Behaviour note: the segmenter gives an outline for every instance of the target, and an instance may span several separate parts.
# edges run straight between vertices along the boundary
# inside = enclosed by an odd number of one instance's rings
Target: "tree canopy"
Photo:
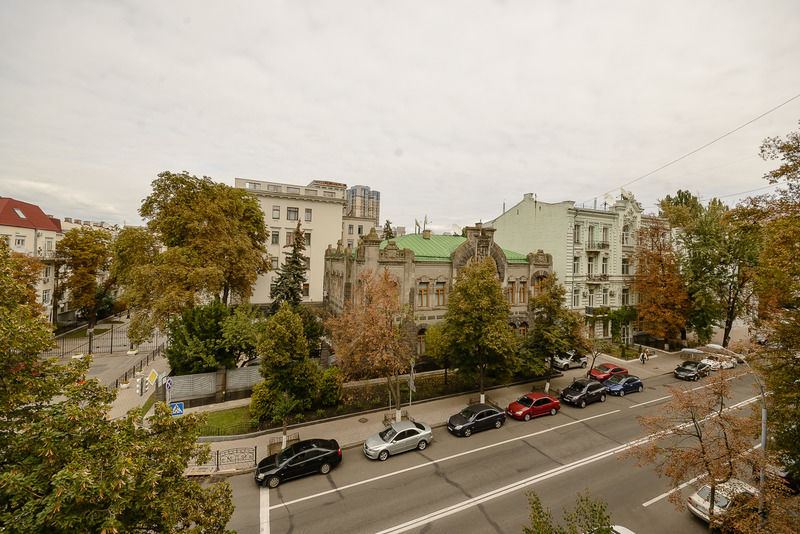
[[[64,285],[67,289],[72,306],[79,309],[89,322],[89,328],[93,327],[97,320],[99,304],[98,293],[102,296],[104,291],[99,291],[98,277],[108,270],[112,259],[111,235],[107,230],[84,226],[69,230],[65,233],[63,238],[56,243],[56,251],[63,259],[68,272]]]
[[[231,316],[231,310],[218,300],[214,300],[209,304],[188,309],[168,323],[168,341],[165,354],[173,371],[179,374],[201,373],[214,371],[221,367],[235,368],[239,354],[233,345],[227,343],[224,334],[225,325]]]
[[[606,511],[608,506],[604,501],[592,499],[587,489],[584,494],[578,493],[576,497],[575,506],[571,511],[564,508],[563,517],[564,525],[554,522],[551,510],[543,506],[539,497],[534,491],[528,492],[528,496],[530,508],[530,526],[523,526],[523,533],[528,534],[579,534],[583,533],[604,534],[613,534],[610,514]]]
[[[137,409],[117,421],[108,419],[109,406],[115,395],[93,379],[83,382],[89,360],[61,365],[55,360],[41,360],[38,354],[53,345],[50,326],[27,299],[25,288],[6,249],[0,246],[0,360],[0,492],[0,522],[9,533],[46,532],[223,532],[233,510],[230,487],[226,482],[205,486],[182,475],[190,459],[208,457],[208,447],[196,444],[201,419],[193,415],[174,419],[165,404],[156,405],[156,414],[145,422]]]
[[[302,301],[303,293],[303,287],[306,282],[306,264],[307,258],[303,253],[305,249],[305,238],[299,222],[293,232],[291,242],[283,247],[290,249],[285,261],[280,267],[274,282],[274,286],[270,294],[273,299],[273,310],[277,310],[284,301],[295,307],[299,306]]]

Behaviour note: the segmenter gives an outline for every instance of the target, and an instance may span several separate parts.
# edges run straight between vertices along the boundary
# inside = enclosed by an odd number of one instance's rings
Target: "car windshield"
[[[385,442],[389,442],[397,433],[393,427],[389,426],[379,433],[380,438]]]
[[[625,375],[619,374],[611,377],[608,381],[614,384],[621,384],[627,378]]]
[[[715,493],[715,505],[720,508],[726,508],[730,502],[727,497],[720,492],[718,487]],[[710,486],[705,485],[697,493],[701,498],[707,502],[709,501],[710,492],[711,490]]]
[[[607,364],[603,364],[599,366],[596,369],[603,372],[607,372],[612,369],[612,366]]]
[[[580,382],[574,382],[566,389],[572,391],[579,392],[583,390],[585,386],[585,384]]]
[[[533,403],[532,399],[526,396],[523,396],[517,400],[518,403],[526,407],[530,407]]]
[[[472,418],[474,414],[474,413],[470,407],[469,407],[462,409],[458,414],[468,420]]]
[[[295,455],[298,451],[296,447],[292,446],[287,448],[283,450],[277,455],[276,460],[276,464],[282,464],[288,460]]]
[[[686,361],[682,363],[680,367],[684,369],[691,370],[692,370],[696,369],[698,364],[697,362],[690,361]]]

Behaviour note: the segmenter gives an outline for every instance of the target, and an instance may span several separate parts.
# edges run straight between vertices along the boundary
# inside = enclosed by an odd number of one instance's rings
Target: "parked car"
[[[457,414],[450,417],[447,424],[447,429],[452,433],[456,435],[467,437],[476,432],[492,428],[499,428],[505,423],[505,412],[493,406],[485,404],[476,404],[465,407]]]
[[[588,379],[577,379],[569,386],[563,390],[560,396],[561,401],[584,408],[587,404],[598,401],[605,402],[608,388],[600,382]]]
[[[674,371],[674,376],[679,379],[697,381],[701,377],[709,376],[708,375],[710,371],[710,366],[702,362],[698,362],[688,360],[681,363]]]
[[[413,450],[424,450],[433,440],[432,428],[425,423],[406,420],[392,423],[380,432],[367,438],[364,443],[363,448],[364,454],[369,458],[384,461],[391,455]]]
[[[716,371],[720,369],[730,369],[735,368],[736,363],[735,360],[724,355],[718,354],[707,354],[700,362],[708,365],[712,371]]]
[[[624,368],[608,363],[603,363],[594,368],[587,373],[587,377],[593,378],[601,382],[602,382],[608,379],[612,376],[620,374],[628,374],[628,370]]]
[[[556,415],[560,408],[560,401],[552,396],[546,394],[533,392],[526,394],[516,401],[510,403],[506,409],[506,414],[510,417],[527,421],[534,417],[548,414],[551,415]]]
[[[254,477],[257,484],[274,488],[284,481],[315,473],[326,474],[341,462],[342,458],[341,450],[336,440],[330,439],[310,439],[298,442],[282,450],[278,453],[266,457],[260,461],[254,473]]]
[[[553,367],[565,370],[572,368],[586,368],[588,365],[588,357],[584,355],[581,355],[575,351],[568,351],[570,352],[558,354],[553,357]]]
[[[626,393],[639,392],[643,391],[644,387],[641,379],[636,376],[632,375],[617,374],[605,381],[603,383],[612,395],[624,396]]]
[[[732,506],[738,502],[742,502],[751,498],[757,494],[757,490],[749,484],[737,479],[732,479],[715,487],[714,506],[713,516],[720,517]],[[709,523],[710,498],[711,487],[705,484],[688,498],[688,508],[691,513]]]

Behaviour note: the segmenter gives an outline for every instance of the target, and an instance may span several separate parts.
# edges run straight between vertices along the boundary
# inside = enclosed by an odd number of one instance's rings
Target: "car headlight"
[[[265,477],[264,473],[258,473],[256,477],[257,480],[263,480],[264,476]]]
[[[518,416],[522,415],[523,411],[521,410],[514,413]]]
[[[464,425],[457,425],[454,427],[456,430],[460,430],[463,426]]]

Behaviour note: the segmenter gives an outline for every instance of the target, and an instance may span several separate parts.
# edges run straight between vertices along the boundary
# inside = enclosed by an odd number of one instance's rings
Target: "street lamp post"
[[[705,346],[717,350],[723,350],[740,359],[745,364],[752,374],[759,388],[762,406],[761,411],[761,447],[763,462],[759,476],[759,517],[763,519],[765,516],[765,497],[764,493],[765,487],[765,473],[767,462],[767,452],[766,454],[767,444],[766,440],[767,434],[767,409],[766,398],[763,386],[757,375],[744,357],[720,345],[711,343]]]

